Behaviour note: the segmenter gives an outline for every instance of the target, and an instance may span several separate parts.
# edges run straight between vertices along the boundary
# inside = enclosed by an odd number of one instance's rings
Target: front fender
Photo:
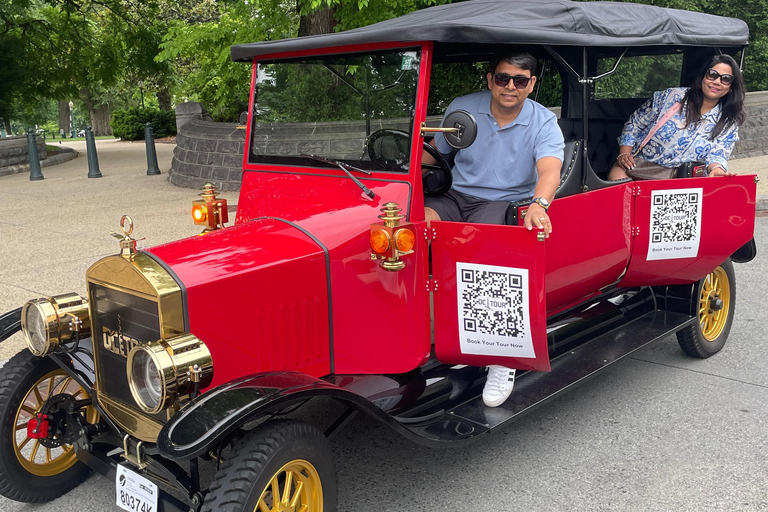
[[[16,309],[6,313],[0,316],[0,343],[17,332],[21,330],[21,314],[22,308],[20,307]]]
[[[396,422],[391,417],[362,396],[325,381],[300,372],[286,371],[264,373],[248,376],[214,388],[194,400],[168,421],[160,431],[157,441],[157,448],[164,457],[175,460],[186,460],[204,454],[244,424],[266,413],[279,410],[290,404],[317,396],[328,396],[341,399],[376,418],[397,428]]]

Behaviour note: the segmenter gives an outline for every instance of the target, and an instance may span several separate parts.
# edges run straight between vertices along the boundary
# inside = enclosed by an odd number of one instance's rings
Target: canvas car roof
[[[231,47],[231,58],[235,61],[249,61],[261,55],[371,43],[433,41],[438,43],[489,44],[530,44],[615,47],[638,46],[742,47],[748,44],[749,29],[743,20],[695,12],[625,2],[578,2],[566,0],[470,0],[465,2],[436,6],[413,12],[403,16],[349,31],[288,39],[236,45]]]

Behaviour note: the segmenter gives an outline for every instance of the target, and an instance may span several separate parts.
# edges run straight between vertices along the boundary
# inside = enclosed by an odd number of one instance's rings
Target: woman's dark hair
[[[731,127],[734,123],[738,126],[742,124],[746,117],[746,112],[744,107],[745,93],[745,86],[742,74],[736,62],[730,55],[715,55],[696,77],[682,101],[686,108],[686,127],[699,121],[701,117],[700,113],[704,97],[702,89],[702,82],[707,71],[718,64],[726,64],[731,67],[734,79],[730,86],[729,92],[718,101],[721,107],[721,115],[710,135],[710,140],[714,140],[722,131]]]

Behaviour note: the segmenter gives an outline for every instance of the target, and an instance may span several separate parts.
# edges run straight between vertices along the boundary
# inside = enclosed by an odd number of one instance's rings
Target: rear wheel
[[[39,412],[50,397],[58,395],[69,395],[76,399],[87,399],[88,393],[50,358],[38,358],[26,350],[11,358],[0,370],[0,494],[13,500],[25,502],[41,502],[50,501],[67,492],[82,482],[90,472],[89,468],[77,460],[73,447],[56,441],[56,439],[44,440],[28,438],[27,423]],[[95,422],[98,417],[96,411],[89,407],[87,414],[89,422]]]
[[[683,351],[692,357],[707,358],[720,351],[723,347],[729,334],[733,320],[735,307],[735,275],[732,262],[728,259],[699,282],[695,298],[697,302],[698,322],[694,325],[677,332],[678,341]]]
[[[233,446],[234,456],[225,462],[217,473],[202,508],[203,512],[223,511],[232,512],[335,512],[337,497],[336,477],[330,445],[324,434],[312,426],[301,422],[290,420],[281,420],[266,423],[246,435]]]

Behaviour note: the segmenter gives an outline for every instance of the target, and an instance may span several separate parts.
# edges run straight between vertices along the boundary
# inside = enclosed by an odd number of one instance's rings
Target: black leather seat
[[[579,193],[581,190],[584,167],[582,163],[583,159],[583,140],[566,140],[564,150],[564,157],[560,175],[560,182],[554,198],[560,198]],[[527,207],[533,198],[528,198],[523,200],[511,203],[507,210],[505,224],[510,225],[518,225],[518,211],[520,207]]]
[[[605,178],[609,171],[618,153],[618,138],[623,128],[625,120],[607,119],[589,119],[589,138],[587,142],[588,152],[588,158],[592,168],[598,176]],[[565,139],[582,139],[583,127],[581,119],[559,119],[558,121]]]

